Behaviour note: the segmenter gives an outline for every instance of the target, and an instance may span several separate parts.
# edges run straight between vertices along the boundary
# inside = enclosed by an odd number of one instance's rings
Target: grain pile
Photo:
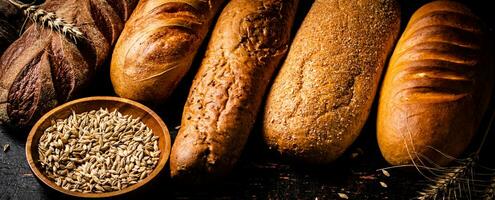
[[[116,110],[112,112],[102,108],[79,114],[74,113],[66,119],[61,119],[52,122],[52,126],[48,127],[41,136],[38,148],[39,152],[39,161],[44,173],[59,186],[70,191],[86,193],[101,193],[121,190],[139,182],[147,177],[157,165],[160,153],[158,145],[158,139],[146,125],[137,118],[130,116],[124,115]]]

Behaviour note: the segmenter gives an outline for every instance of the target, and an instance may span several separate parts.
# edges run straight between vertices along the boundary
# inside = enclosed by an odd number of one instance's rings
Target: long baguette
[[[161,103],[167,99],[178,83],[188,71],[195,55],[206,35],[214,17],[224,0],[141,0],[124,29],[117,43],[113,53],[111,65],[111,78],[115,92],[120,96],[143,102]]]
[[[298,0],[233,0],[226,6],[221,15],[212,34],[205,57],[195,78],[183,112],[181,128],[172,148],[170,164],[172,176],[188,179],[208,179],[224,175],[229,172],[239,157],[246,142],[257,115],[265,91],[274,71],[288,48],[291,27],[294,19]]]

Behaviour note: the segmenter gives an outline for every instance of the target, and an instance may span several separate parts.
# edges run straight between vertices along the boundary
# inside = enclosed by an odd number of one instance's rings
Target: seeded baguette
[[[64,25],[71,24],[82,32],[82,37],[76,39],[70,34],[62,34],[63,30],[57,30],[39,22],[33,23],[4,53],[0,59],[0,124],[6,124],[19,127],[25,127],[32,124],[43,114],[54,107],[75,97],[90,83],[95,73],[109,54],[110,48],[116,40],[137,0],[49,0],[40,6],[35,18],[39,20],[47,18],[49,13],[55,13],[49,20],[52,24],[60,24],[58,20],[64,20]],[[61,28],[72,28],[65,26]]]
[[[470,143],[476,131],[479,127],[480,121],[487,107],[493,85],[493,52],[488,45],[489,41],[481,21],[464,5],[451,1],[436,1],[425,5],[414,13],[396,47],[387,70],[381,91],[377,122],[377,134],[379,146],[384,157],[388,162],[394,165],[410,164],[414,162],[421,165],[445,165],[463,152]]]
[[[285,156],[308,163],[318,164],[331,162],[340,156],[353,142],[360,132],[369,114],[372,102],[375,95],[383,67],[397,37],[400,26],[400,9],[398,3],[393,0],[369,0],[365,1],[317,0],[313,4],[296,35],[286,59],[269,92],[264,112],[263,131],[263,137],[267,145]]]
[[[113,53],[111,64],[111,79],[115,91],[119,96],[143,102],[163,103],[173,91],[178,83],[188,71],[198,49],[205,37],[212,21],[224,0],[141,0],[126,25],[117,43]]]
[[[194,79],[183,113],[181,127],[172,149],[170,163],[171,173],[173,177],[184,179],[207,180],[224,175],[229,172],[239,157],[254,123],[267,86],[279,62],[286,52],[289,44],[290,32],[297,8],[298,0],[233,0],[225,8],[219,18],[208,45],[207,51],[200,68]]]

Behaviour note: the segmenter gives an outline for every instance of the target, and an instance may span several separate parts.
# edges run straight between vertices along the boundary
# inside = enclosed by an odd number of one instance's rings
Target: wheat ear
[[[419,193],[419,196],[416,198],[419,200],[436,199],[442,195],[449,195],[448,192],[452,189],[458,189],[459,184],[463,181],[462,179],[464,175],[468,172],[475,163],[474,159],[468,158],[466,162],[456,166],[446,172],[442,175],[436,178],[433,183]]]
[[[493,175],[489,181],[489,184],[484,192],[484,199],[487,200],[491,200],[495,199],[495,175]]]
[[[27,18],[31,19],[36,23],[49,28],[58,32],[66,36],[67,36],[75,41],[78,39],[83,38],[83,33],[74,24],[66,22],[65,20],[57,16],[54,12],[50,12],[43,9],[36,5],[22,3],[15,0],[9,0],[10,3],[18,8],[23,11]]]

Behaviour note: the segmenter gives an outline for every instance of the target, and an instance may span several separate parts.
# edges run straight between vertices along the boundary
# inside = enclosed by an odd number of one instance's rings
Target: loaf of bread
[[[126,25],[117,43],[112,56],[111,67],[111,79],[115,91],[119,96],[143,102],[158,103],[163,103],[172,92],[189,69],[197,51],[205,37],[215,15],[225,0],[141,0]]]
[[[43,114],[55,106],[72,98],[80,92],[82,88],[89,84],[98,68],[106,58],[110,51],[110,47],[116,40],[123,27],[125,21],[137,2],[137,0],[48,0],[40,8],[36,8],[37,20],[46,19],[45,26],[36,23],[29,27],[4,53],[0,60],[0,123],[18,126],[23,126],[32,124]],[[50,29],[48,22],[60,25],[61,21],[66,22],[64,27]],[[74,27],[78,27],[81,37],[71,34]],[[48,13],[54,11],[54,16]]]
[[[0,0],[0,57],[5,49],[19,36],[19,32],[23,22],[24,18],[21,12],[13,5],[7,0]]]
[[[227,174],[239,157],[254,123],[266,89],[275,69],[288,49],[291,29],[297,8],[298,0],[232,0],[221,13],[208,45],[207,51],[200,68],[194,79],[183,113],[181,128],[172,148],[170,163],[171,172],[172,176],[181,179],[207,180]]]
[[[365,1],[353,0],[346,1],[338,0],[318,0],[315,1],[297,33],[289,51],[287,58],[275,80],[268,95],[263,120],[263,137],[268,146],[286,156],[304,162],[318,164],[331,162],[340,156],[356,138],[359,134],[368,116],[378,85],[383,67],[398,35],[400,27],[400,8],[397,2],[393,0],[369,0]]]
[[[478,127],[490,97],[493,80],[492,54],[481,21],[470,10],[461,4],[451,1],[436,1],[425,5],[415,12],[411,18],[395,49],[385,76],[380,95],[377,126],[377,134],[379,146],[383,155],[388,162],[394,165],[411,164],[414,160],[418,164],[434,166],[446,164],[452,160],[450,156],[457,157],[464,151],[469,144]]]

